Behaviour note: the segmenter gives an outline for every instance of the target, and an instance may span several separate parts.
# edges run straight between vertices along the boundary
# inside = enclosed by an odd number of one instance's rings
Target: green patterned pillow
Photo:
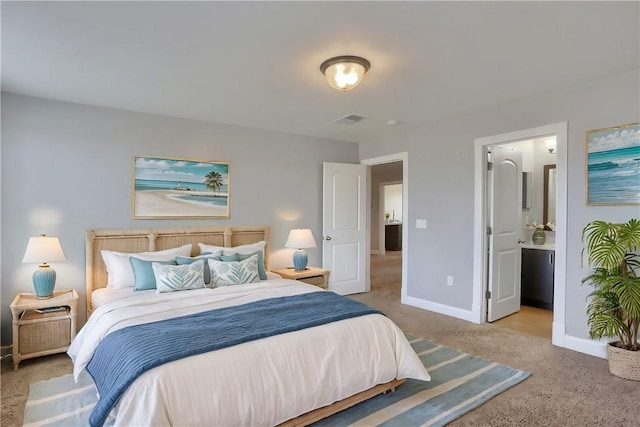
[[[195,257],[187,257],[177,256],[175,260],[178,265],[190,264],[200,259],[204,260],[204,277],[205,285],[209,285],[211,283],[210,270],[208,266],[208,259],[213,258],[219,260],[222,255],[222,251],[218,251],[220,252],[203,254],[199,256]]]
[[[209,259],[209,266],[211,274],[211,283],[212,287],[226,286],[233,285],[251,283],[259,281],[260,279],[258,271],[258,255],[253,255],[242,261],[232,262],[218,261],[214,259]]]
[[[205,287],[203,271],[204,269],[204,260],[198,260],[190,264],[182,265],[164,265],[156,262],[152,263],[152,266],[156,280],[157,293],[171,292],[176,291],[196,289]]]

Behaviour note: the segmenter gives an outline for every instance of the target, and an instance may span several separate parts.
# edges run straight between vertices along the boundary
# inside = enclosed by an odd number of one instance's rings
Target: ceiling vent
[[[334,120],[335,123],[337,123],[349,125],[356,123],[364,119],[364,117],[352,114]]]

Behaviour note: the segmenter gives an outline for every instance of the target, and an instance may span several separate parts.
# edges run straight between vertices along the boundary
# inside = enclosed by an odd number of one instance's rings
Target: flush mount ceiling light
[[[346,92],[358,86],[361,82],[365,73],[370,69],[370,62],[362,57],[354,56],[338,56],[326,60],[321,64],[320,69],[325,76],[329,85],[335,89]]]

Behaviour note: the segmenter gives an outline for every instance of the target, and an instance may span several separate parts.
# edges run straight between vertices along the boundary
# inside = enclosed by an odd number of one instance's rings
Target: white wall
[[[29,237],[43,233],[59,237],[68,262],[55,264],[57,275],[56,289],[75,288],[80,294],[80,324],[84,323],[85,303],[85,258],[84,231],[93,228],[133,228],[220,225],[271,225],[271,268],[290,266],[292,250],[283,248],[290,229],[297,227],[311,228],[316,237],[322,235],[322,162],[359,163],[358,148],[355,144],[221,125],[204,122],[59,102],[2,93],[2,133],[1,182],[2,186],[1,295],[2,344],[11,342],[11,323],[9,305],[18,292],[32,292],[31,275],[37,266],[20,264]],[[231,189],[229,220],[132,220],[132,172],[134,155],[142,155],[230,161]],[[308,250],[311,265],[321,265],[321,248]]]
[[[402,221],[402,184],[390,184],[384,186],[385,200],[385,209],[384,207],[385,215],[388,213],[390,214],[389,221]]]
[[[470,312],[472,308],[473,279],[474,139],[565,121],[568,121],[568,202],[566,316],[564,320],[567,335],[580,338],[588,338],[585,310],[588,288],[581,286],[581,280],[590,270],[581,261],[581,231],[586,224],[595,219],[614,221],[625,221],[632,217],[640,217],[639,206],[585,206],[585,132],[589,130],[632,123],[640,121],[640,105],[638,101],[640,90],[640,70],[637,70],[559,92],[542,95],[494,107],[475,113],[421,127],[403,129],[402,133],[385,143],[360,145],[360,158],[365,159],[402,151],[409,152],[409,247],[405,249],[408,263],[407,296],[458,311]],[[427,218],[429,227],[425,230],[415,228],[416,218]],[[455,285],[451,288],[446,285],[446,275],[453,275]]]

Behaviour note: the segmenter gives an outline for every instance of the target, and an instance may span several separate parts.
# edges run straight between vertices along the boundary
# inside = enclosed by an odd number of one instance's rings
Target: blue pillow
[[[133,269],[135,279],[134,286],[134,290],[141,290],[156,289],[156,281],[152,265],[153,262],[157,262],[161,264],[170,265],[176,265],[176,260],[162,261],[149,261],[136,258],[131,256],[129,260]]]
[[[190,264],[200,259],[204,260],[204,267],[203,271],[204,275],[204,281],[206,285],[211,284],[211,278],[209,265],[207,260],[210,258],[214,259],[218,261],[224,261],[221,259],[221,255],[212,255],[214,254],[208,255],[203,255],[196,257],[184,257],[180,256],[176,257],[176,261],[178,265],[183,265]]]

